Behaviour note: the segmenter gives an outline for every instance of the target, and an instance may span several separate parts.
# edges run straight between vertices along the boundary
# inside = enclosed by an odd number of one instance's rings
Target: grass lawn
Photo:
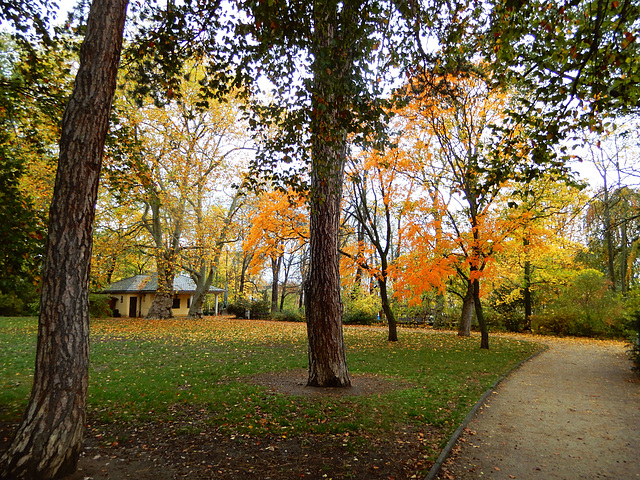
[[[221,317],[190,320],[153,321],[141,319],[101,319],[92,321],[88,436],[95,448],[113,448],[131,443],[128,454],[137,451],[164,456],[168,472],[186,467],[171,462],[170,446],[200,453],[189,460],[192,478],[262,478],[270,471],[274,478],[388,478],[409,478],[426,472],[453,431],[484,391],[511,367],[543,347],[509,338],[491,337],[491,350],[480,351],[478,337],[460,338],[453,333],[416,329],[400,329],[400,341],[394,344],[386,342],[386,330],[345,326],[348,364],[356,386],[367,379],[387,380],[388,387],[363,395],[286,395],[252,380],[257,376],[271,372],[299,372],[307,367],[306,325],[302,324],[236,320]],[[33,318],[0,318],[0,421],[7,425],[18,420],[27,402],[32,379],[38,321]],[[275,449],[286,451],[292,466],[300,469],[283,474],[283,453],[275,455]],[[163,436],[171,437],[158,448],[153,449],[154,441]],[[217,446],[227,450],[218,459],[211,450]],[[360,470],[353,465],[366,461],[367,465]],[[262,450],[271,456],[263,459]]]

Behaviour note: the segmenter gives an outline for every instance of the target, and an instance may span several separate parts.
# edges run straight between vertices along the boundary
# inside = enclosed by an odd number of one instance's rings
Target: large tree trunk
[[[459,336],[469,337],[471,334],[471,329],[474,307],[473,284],[471,280],[466,280],[467,286],[467,290],[463,300],[462,310],[459,324],[458,333]]]
[[[156,319],[166,319],[173,318],[172,310],[174,293],[173,284],[175,276],[175,268],[173,259],[166,259],[162,253],[157,258],[157,290],[153,301],[145,318]]]
[[[82,446],[86,412],[89,354],[88,282],[92,245],[92,231],[100,172],[121,49],[128,0],[94,0],[89,14],[85,38],[80,54],[80,64],[73,92],[63,117],[59,162],[51,208],[47,252],[43,275],[38,339],[34,380],[29,403],[12,443],[0,460],[0,478],[38,480],[60,477],[75,471]]]
[[[341,286],[338,247],[343,178],[347,151],[347,134],[341,123],[341,115],[346,112],[344,85],[352,68],[344,45],[340,45],[338,32],[339,16],[337,2],[316,1],[314,5],[314,63],[313,68],[314,82],[311,126],[312,144],[312,154],[310,205],[310,261],[309,272],[305,285],[305,298],[309,351],[309,386],[336,387],[349,387],[351,383],[347,367],[342,325],[343,306],[341,300]]]

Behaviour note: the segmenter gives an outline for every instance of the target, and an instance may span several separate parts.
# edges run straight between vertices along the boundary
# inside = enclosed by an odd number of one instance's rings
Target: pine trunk
[[[122,43],[122,36],[128,0],[95,0],[89,14],[85,38],[80,54],[80,64],[73,92],[63,117],[59,162],[51,208],[46,259],[43,274],[39,328],[34,381],[28,406],[11,445],[0,460],[0,478],[39,480],[58,478],[75,471],[82,446],[86,413],[89,355],[88,283],[92,244],[92,231],[99,178]]]
[[[305,284],[305,300],[309,350],[309,371],[308,386],[335,387],[349,387],[351,382],[347,367],[342,325],[343,306],[341,299],[341,285],[338,247],[343,178],[347,151],[347,134],[340,122],[340,117],[345,108],[342,90],[351,66],[344,56],[345,49],[339,43],[338,27],[339,16],[337,3],[317,1],[314,5],[314,67],[313,111],[311,120],[312,142],[312,151],[310,215],[310,259],[309,272]]]

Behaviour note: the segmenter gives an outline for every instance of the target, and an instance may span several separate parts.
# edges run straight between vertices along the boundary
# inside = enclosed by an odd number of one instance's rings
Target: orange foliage
[[[292,190],[285,193],[278,190],[273,190],[262,194],[255,208],[250,215],[249,221],[251,225],[250,229],[243,245],[243,251],[255,250],[251,266],[254,272],[262,268],[265,259],[275,259],[286,253],[292,253],[300,250],[307,240],[309,236],[308,216],[306,202]]]

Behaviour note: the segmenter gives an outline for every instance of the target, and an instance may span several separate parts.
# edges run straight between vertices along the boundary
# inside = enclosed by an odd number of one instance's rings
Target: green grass
[[[351,374],[373,374],[402,381],[403,388],[369,396],[316,398],[285,396],[242,380],[248,375],[308,367],[305,324],[271,323],[221,319],[154,321],[138,319],[102,319],[92,321],[89,414],[96,421],[165,421],[171,419],[179,405],[207,411],[207,421],[231,432],[275,435],[358,432],[374,435],[404,428],[422,429],[429,426],[440,428],[444,442],[484,391],[511,367],[541,348],[536,344],[498,337],[491,338],[491,351],[480,351],[478,338],[464,339],[451,333],[416,330],[401,331],[399,343],[391,344],[386,341],[386,332],[354,327],[345,328],[348,363]],[[25,408],[31,387],[38,321],[33,318],[0,318],[0,420],[16,420]]]

